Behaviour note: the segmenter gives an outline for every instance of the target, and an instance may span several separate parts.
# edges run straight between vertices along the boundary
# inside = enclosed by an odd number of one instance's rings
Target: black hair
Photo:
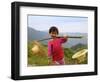
[[[53,32],[57,32],[58,35],[59,33],[58,28],[54,26],[52,26],[51,28],[50,26],[49,33]]]

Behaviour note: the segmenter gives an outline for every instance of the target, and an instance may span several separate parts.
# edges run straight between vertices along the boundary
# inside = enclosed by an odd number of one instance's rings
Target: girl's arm
[[[51,58],[52,55],[50,54],[52,53],[51,50],[51,45],[49,41],[48,44],[48,58]]]
[[[63,43],[67,42],[68,39],[67,36],[62,36],[64,37],[60,39],[61,41],[61,43]]]
[[[50,42],[48,42],[48,64],[51,65],[52,63],[52,48]]]

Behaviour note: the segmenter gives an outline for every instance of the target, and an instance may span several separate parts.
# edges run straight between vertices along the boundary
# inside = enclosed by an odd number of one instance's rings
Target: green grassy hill
[[[32,49],[32,48],[36,43],[34,41],[32,42],[28,42],[28,66],[45,66],[49,65],[49,62],[47,52],[47,45],[42,44],[38,44],[36,45],[40,45],[39,46],[40,51],[37,53],[33,53],[31,49]],[[85,45],[80,44],[82,45],[77,44],[79,45],[74,46],[70,48],[64,48],[65,62],[67,65],[76,64],[77,64],[76,60],[73,60],[72,57],[76,52],[82,49],[87,48],[87,46]],[[86,57],[86,61],[79,63],[80,64],[86,64],[87,63],[87,59]]]

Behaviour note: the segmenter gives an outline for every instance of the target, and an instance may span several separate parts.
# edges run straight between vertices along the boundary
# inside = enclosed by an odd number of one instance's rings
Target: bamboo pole
[[[67,36],[67,38],[73,38],[80,39],[84,37],[82,36]],[[38,42],[51,39],[53,38],[46,38],[44,39],[37,40]],[[59,36],[56,38],[63,38],[65,36]]]

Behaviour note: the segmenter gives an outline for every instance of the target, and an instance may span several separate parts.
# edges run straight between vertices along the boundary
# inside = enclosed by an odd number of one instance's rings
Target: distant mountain
[[[61,33],[60,35],[68,34],[66,35],[71,36],[82,36],[85,38],[77,39],[75,38],[71,39],[73,38],[68,38],[68,42],[62,45],[65,47],[71,47],[76,45],[79,44],[87,45],[88,40],[87,39],[87,35],[88,37],[87,33]],[[49,37],[49,36],[48,32],[44,31],[46,32],[42,31],[37,31],[37,30],[30,27],[28,27],[28,41],[37,40],[43,39],[44,38],[48,38]],[[46,40],[47,41],[43,41],[40,43],[44,43],[46,46],[48,41]],[[48,37],[46,37],[47,35]]]
[[[65,47],[68,46],[66,47],[71,47],[75,45],[80,44],[87,45],[88,44],[87,41],[88,43],[87,35],[88,37],[87,33],[64,33],[67,34],[69,36],[80,36],[84,37],[80,39],[72,38],[68,38],[68,42],[63,46]]]
[[[45,38],[46,34],[47,35],[49,34],[47,32],[39,31],[36,30],[30,27],[28,27],[28,41],[37,40],[39,40]]]
[[[87,49],[87,45],[81,44],[82,43],[75,45],[71,47],[72,50],[77,51],[84,49]]]

